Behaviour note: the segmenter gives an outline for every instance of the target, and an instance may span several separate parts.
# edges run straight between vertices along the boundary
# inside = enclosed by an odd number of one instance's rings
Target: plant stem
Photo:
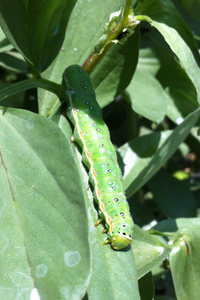
[[[174,234],[174,232],[165,232],[165,233],[152,229],[151,228],[148,232],[153,235],[156,235],[166,237],[173,236]]]
[[[146,21],[151,24],[153,22],[152,19],[145,15],[138,15],[134,17],[137,19],[135,20],[142,21]]]
[[[126,2],[124,10],[122,19],[116,27],[112,32],[107,38],[105,42],[105,46],[101,54],[97,55],[94,54],[94,52],[91,53],[82,66],[83,68],[84,69],[90,74],[98,63],[105,55],[111,47],[115,44],[114,41],[117,40],[118,37],[123,30],[125,28],[128,21],[128,17],[130,10],[132,0],[126,0]]]
[[[2,89],[0,92],[0,101],[1,101],[11,96],[23,91],[34,88],[38,88],[39,87],[49,91],[55,94],[59,97],[61,92],[62,86],[60,85],[45,79],[29,79],[18,83],[11,85],[6,88]]]

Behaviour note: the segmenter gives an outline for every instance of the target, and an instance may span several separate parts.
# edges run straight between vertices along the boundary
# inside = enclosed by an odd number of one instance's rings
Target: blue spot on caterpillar
[[[67,114],[74,126],[74,140],[79,144],[82,149],[82,159],[89,170],[89,179],[94,188],[94,198],[98,205],[99,209],[100,220],[94,225],[97,225],[104,220],[108,239],[104,244],[110,243],[114,249],[119,250],[126,247],[131,243],[134,225],[126,198],[124,193],[121,176],[121,171],[118,165],[114,147],[111,142],[108,129],[102,118],[101,110],[95,96],[95,92],[88,74],[78,65],[71,65],[64,71],[62,84],[63,88],[62,94],[69,105]]]

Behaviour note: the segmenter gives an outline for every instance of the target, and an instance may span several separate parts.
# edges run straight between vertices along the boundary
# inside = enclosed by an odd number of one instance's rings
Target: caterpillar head
[[[131,243],[131,239],[126,237],[127,236],[115,235],[111,237],[110,240],[111,245],[113,249],[118,250],[125,248]]]

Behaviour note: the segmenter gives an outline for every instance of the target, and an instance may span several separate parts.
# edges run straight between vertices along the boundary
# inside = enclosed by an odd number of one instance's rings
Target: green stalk
[[[120,34],[126,26],[126,25],[128,21],[128,16],[129,14],[132,1],[133,0],[127,0],[125,6],[122,19],[116,27],[112,32],[112,33],[106,40],[104,49],[101,54],[97,55],[93,54],[95,53],[93,51],[82,66],[88,73],[89,74],[90,74],[98,63],[105,55],[108,51],[114,44],[115,43],[111,41],[115,41]]]
[[[61,92],[62,86],[60,85],[45,79],[29,79],[24,81],[23,81],[9,86],[5,88],[0,90],[0,101],[1,101],[20,92],[25,91],[29,89],[36,88],[41,88],[49,91],[55,94],[59,97]]]

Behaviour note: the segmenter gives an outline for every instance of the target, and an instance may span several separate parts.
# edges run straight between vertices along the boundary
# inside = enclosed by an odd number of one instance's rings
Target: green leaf
[[[159,51],[158,55],[161,61],[161,68],[157,74],[157,78],[162,85],[165,90],[165,96],[167,93],[167,116],[173,121],[177,124],[180,124],[187,115],[197,109],[199,105],[197,101],[197,93],[195,88],[192,82],[185,71],[169,52],[162,49],[162,51]]]
[[[155,174],[150,180],[147,185],[150,190],[154,196],[154,200],[160,209],[166,217],[174,218],[183,217],[195,217],[197,208],[196,200],[192,192],[190,191],[189,182],[181,181],[173,177],[164,171],[161,170]]]
[[[178,300],[184,300],[188,299],[195,300],[199,298],[200,292],[200,288],[199,284],[200,280],[200,267],[199,263],[200,257],[200,247],[199,238],[200,226],[200,222],[198,218],[192,219],[177,219],[176,223],[178,230],[177,232],[168,243],[172,246],[172,250],[170,254],[170,262],[172,274],[173,279],[175,288],[176,295]]]
[[[136,264],[138,276],[139,279],[143,276],[149,272],[156,266],[162,262],[169,254],[171,250],[171,249],[165,246],[159,241],[148,233],[141,229],[136,225],[135,224],[134,231],[133,240],[131,244]]]
[[[173,0],[173,2],[176,6],[179,11],[189,26],[192,32],[196,37],[200,37],[200,18],[199,13],[200,5],[199,1],[194,0],[186,1],[177,0]]]
[[[4,53],[0,53],[0,66],[7,71],[11,71],[13,73],[19,73],[23,74],[24,72],[25,74],[29,71],[27,69],[27,65],[23,59],[23,57],[18,53],[13,51],[13,52]]]
[[[0,100],[1,105],[5,107],[23,108],[25,100],[25,91],[23,91],[16,94],[2,100]],[[11,87],[12,90],[12,84],[8,83],[7,83],[0,81],[0,96],[1,94],[3,89],[6,89],[8,92]]]
[[[129,195],[131,196],[139,187],[143,185],[143,173],[145,169],[148,170],[152,159],[158,151],[163,145],[167,137],[169,137],[172,131],[163,131],[145,135],[130,141],[119,148],[117,151],[119,155],[123,160],[123,161],[120,165],[123,175],[123,183],[125,190],[133,183],[136,181],[137,185],[134,189]],[[139,180],[136,179],[139,177]]]
[[[9,97],[19,93],[26,90],[38,87],[40,87],[53,93],[59,96],[62,88],[62,86],[50,81],[43,79],[28,79],[23,81],[22,81],[12,85],[6,88],[0,90],[0,101],[1,101],[8,98]]]
[[[179,146],[184,140],[190,131],[197,121],[200,116],[200,108],[199,108],[187,116],[184,121],[171,132],[171,135],[169,132],[155,133],[151,136],[149,135],[141,137],[130,142],[120,147],[119,152],[123,158],[124,164],[124,188],[125,186],[127,196],[129,197],[133,194],[150,179],[171,156],[176,150]]]
[[[140,300],[137,280],[138,280],[133,254],[129,249],[122,251],[115,251],[111,249],[110,245],[103,245],[102,226],[100,230],[96,228],[92,230],[98,230],[98,239],[95,243],[93,238],[92,241],[92,271],[93,269],[90,285],[88,291],[89,299],[95,300],[104,299],[108,300],[113,299],[119,300],[121,299]],[[91,228],[94,228],[94,222],[93,225]]]
[[[183,19],[179,13],[176,9],[172,1],[166,0],[153,0],[151,1],[142,1],[138,6],[135,11],[136,18],[140,20],[144,20],[148,22],[153,26],[161,33],[172,50],[176,54],[182,65],[186,71],[189,77],[193,83],[198,93],[200,89],[200,72],[199,68],[200,64],[200,59],[197,47],[193,36],[188,26]],[[198,100],[200,103],[200,93],[198,96]]]
[[[151,272],[150,272],[145,275],[139,280],[139,288],[140,292],[141,300],[149,300],[154,299],[154,286],[152,278],[152,276]]]
[[[197,99],[197,92],[192,82],[185,71],[174,57],[174,55],[166,44],[162,36],[152,27],[149,33],[143,34],[141,43],[143,48],[140,50],[138,66],[137,65],[136,75],[138,70],[146,76],[153,76],[156,80],[154,84],[161,84],[163,89],[161,92],[160,103],[162,103],[164,98],[167,103],[167,111],[164,111],[171,120],[178,124],[180,124],[187,115],[197,109],[199,105]],[[149,102],[145,103],[141,108],[139,105],[141,100],[137,103],[134,98],[141,98],[140,93],[142,94],[144,88],[147,96],[149,85],[147,80],[146,80],[136,96],[134,92],[133,100],[138,105],[140,110],[144,110]],[[154,101],[151,102],[152,107],[146,112],[149,114],[153,114],[156,109],[157,111],[157,106],[154,107]],[[148,97],[144,97],[145,100]],[[134,82],[134,77],[132,81]],[[135,87],[137,89],[136,84]]]
[[[1,224],[1,245],[0,258],[1,270],[0,274],[1,288],[1,296],[5,299],[30,299],[31,290],[36,287],[41,298],[51,300],[69,298],[81,299],[89,285],[90,273],[90,257],[87,222],[85,203],[87,196],[86,188],[80,175],[80,171],[74,159],[74,153],[70,142],[53,121],[27,111],[11,109],[1,110],[0,121],[0,157],[1,163],[0,168],[1,188],[1,208],[0,212]],[[64,118],[60,122],[66,122]]]
[[[139,202],[136,196],[131,196],[133,197],[129,198],[129,205],[131,213],[132,216],[134,221],[137,225],[141,227],[151,223],[154,219],[155,221],[155,217],[148,207],[142,202],[141,204],[140,200]]]
[[[97,99],[101,107],[103,107],[107,105],[111,102],[124,91],[129,84],[131,80],[135,70],[137,63],[138,59],[139,37],[140,35],[139,28],[136,28],[134,34],[121,45],[120,43],[113,46],[103,58],[92,73],[91,76],[92,82],[96,91]],[[115,57],[115,59],[112,58]]]
[[[200,267],[199,263],[200,255],[200,246],[199,239],[200,223],[199,218],[191,218],[186,219],[180,218],[181,219],[165,220],[154,226],[154,229],[161,231],[169,235],[168,233],[174,233],[168,243],[172,249],[170,256],[170,263],[174,285],[177,299],[180,300],[184,300],[188,299],[195,300],[199,298],[200,292],[199,279],[200,281]]]
[[[8,40],[5,35],[4,32],[3,33],[1,26],[0,29],[0,53],[6,52],[12,49],[13,49],[13,47]]]
[[[127,89],[125,93],[123,93],[123,97],[127,98],[131,104],[133,110],[139,114],[150,120],[154,121],[158,123],[162,121],[166,113],[167,109],[167,105],[166,96],[161,86],[157,80],[152,76],[148,74],[142,70],[138,67],[130,84]]]
[[[0,7],[1,15],[0,24],[11,44],[23,55],[29,66],[32,72],[36,77],[50,65],[59,52],[63,42],[68,21],[71,13],[76,2],[76,0],[63,0],[57,1],[51,0],[42,2],[38,0],[25,1],[17,0],[14,1],[10,0],[2,0],[0,3]]]

